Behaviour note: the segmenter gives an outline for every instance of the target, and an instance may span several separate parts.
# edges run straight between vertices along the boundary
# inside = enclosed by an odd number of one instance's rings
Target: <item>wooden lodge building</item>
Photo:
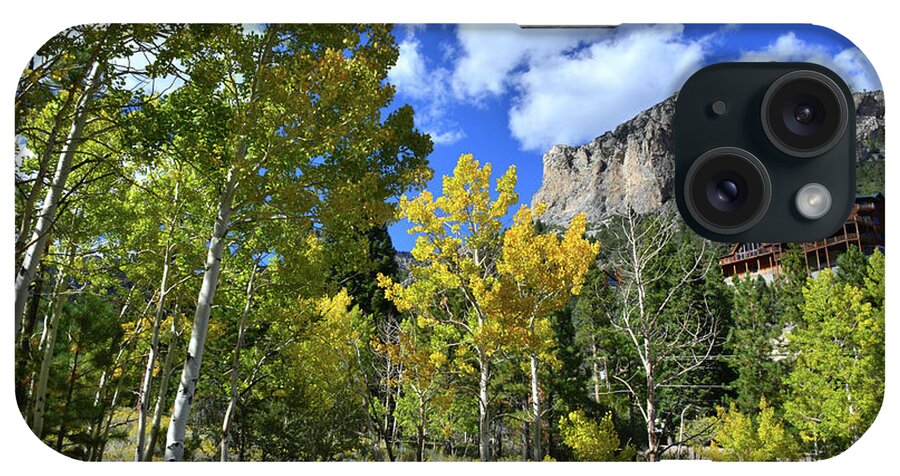
[[[884,252],[884,231],[885,209],[884,197],[880,192],[872,195],[857,195],[851,213],[841,228],[828,238],[814,242],[803,244],[808,272],[812,274],[820,270],[835,266],[837,258],[852,246],[858,247],[866,255],[872,254],[876,248]],[[729,283],[733,276],[758,275],[770,282],[780,271],[782,257],[786,251],[787,243],[737,243],[728,254],[719,258],[721,271]]]

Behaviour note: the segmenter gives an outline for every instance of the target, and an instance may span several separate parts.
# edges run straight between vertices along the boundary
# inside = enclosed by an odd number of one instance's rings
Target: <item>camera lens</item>
[[[794,118],[798,123],[805,124],[809,124],[813,121],[815,117],[815,113],[814,109],[810,106],[806,104],[802,104],[795,108],[794,113]]]
[[[746,181],[738,174],[730,170],[722,170],[712,175],[706,182],[706,199],[711,206],[716,209],[725,212],[729,212],[733,211],[742,205],[747,196],[748,187]]]
[[[733,181],[725,179],[719,182],[716,186],[716,196],[719,201],[725,203],[731,203],[735,201],[738,196],[738,187]]]
[[[731,147],[723,147],[708,151],[699,157],[688,170],[685,180],[685,203],[690,213],[697,222],[711,231],[722,234],[732,234],[741,232],[755,225],[763,216],[768,208],[771,195],[771,185],[769,177],[762,163],[754,156],[745,150]]]
[[[796,157],[806,158],[820,155],[828,151],[839,141],[847,127],[849,110],[846,98],[837,84],[830,78],[821,73],[805,70],[798,70],[787,74],[776,80],[768,89],[763,99],[761,117],[763,128],[770,141],[781,151]]]

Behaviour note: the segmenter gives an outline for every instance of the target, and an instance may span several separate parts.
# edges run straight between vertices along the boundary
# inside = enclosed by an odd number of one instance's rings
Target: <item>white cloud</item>
[[[515,25],[485,25],[470,24],[458,26],[457,37],[462,51],[455,68],[452,79],[452,87],[456,97],[478,100],[488,95],[501,95],[510,85],[511,73],[527,63],[540,63],[554,56],[577,47],[588,41],[595,40],[609,34],[606,30],[598,29],[577,30],[557,29],[523,29]]]
[[[852,89],[857,91],[881,89],[881,84],[872,66],[858,48],[852,47],[842,50],[835,55],[822,45],[805,42],[791,31],[782,35],[769,45],[759,50],[745,52],[740,56],[739,61],[784,61],[807,62],[815,63],[830,68],[840,75]]]
[[[401,94],[421,103],[416,111],[423,129],[431,133],[436,143],[452,143],[464,137],[461,130],[446,117],[448,108],[461,102],[478,105],[488,98],[510,94],[509,130],[522,149],[542,151],[557,143],[576,144],[590,140],[676,92],[689,75],[702,66],[707,38],[688,41],[683,39],[683,27],[679,25],[625,26],[614,29],[522,29],[515,25],[469,25],[458,26],[455,46],[441,46],[441,55],[448,68],[430,67],[413,32],[407,30],[406,39],[399,44],[400,57],[388,77]]]
[[[388,74],[388,80],[397,87],[398,91],[414,99],[422,99],[429,94],[433,81],[429,80],[424,58],[420,51],[420,44],[413,36],[409,36],[399,44],[399,56],[397,62],[390,70]]]
[[[556,51],[546,49],[525,51],[525,65],[504,80],[517,90],[518,95],[509,113],[509,129],[524,150],[544,151],[554,144],[578,144],[590,140],[676,92],[687,78],[703,64],[706,39],[687,41],[682,38],[683,28],[677,24],[647,27],[620,27],[598,38],[588,46],[576,48],[581,42],[558,43]]]
[[[414,37],[415,29],[408,29],[406,38],[399,45],[399,56],[397,62],[388,73],[388,81],[396,86],[398,93],[413,101],[416,111],[417,125],[430,135],[435,144],[452,144],[465,137],[464,131],[448,116],[447,111],[452,97],[449,91],[449,71],[444,68],[429,68],[421,51],[421,43]]]
[[[446,67],[431,66],[415,36],[418,30],[408,29],[405,40],[400,43],[400,59],[388,76],[400,92],[418,103],[417,118],[422,128],[431,133],[436,143],[452,143],[465,137],[462,131],[450,118],[449,109],[461,103],[482,105],[487,98],[509,97],[508,122],[510,133],[523,150],[543,151],[555,144],[579,144],[591,140],[679,90],[689,76],[706,64],[712,52],[734,48],[722,41],[735,27],[727,25],[704,37],[687,38],[681,25],[627,25],[612,29],[558,29],[536,30],[522,29],[515,25],[470,25],[459,25],[456,32],[457,44],[439,44],[439,59]],[[758,51],[731,51],[733,58],[744,61],[807,61],[822,64],[841,74],[855,90],[880,89],[880,84],[870,64],[856,48],[849,48],[834,54],[822,45],[805,42],[789,32]]]
[[[463,130],[459,129],[455,129],[442,132],[430,131],[429,134],[434,144],[441,145],[447,145],[455,143],[464,138],[465,138],[465,134]]]

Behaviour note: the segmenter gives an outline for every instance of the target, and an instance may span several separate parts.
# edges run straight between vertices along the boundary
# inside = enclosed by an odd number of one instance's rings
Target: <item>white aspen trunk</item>
[[[176,323],[177,313],[177,308],[172,319],[170,340],[168,344],[166,357],[161,370],[161,377],[159,385],[158,395],[154,409],[151,425],[146,445],[143,456],[143,461],[151,461],[158,438],[161,422],[162,413],[166,410],[167,395],[171,372],[172,362],[175,351],[177,340],[177,327]]]
[[[87,433],[90,437],[90,441],[87,453],[88,457],[88,461],[93,461],[95,456],[95,452],[99,445],[99,441],[102,426],[106,412],[105,409],[101,409],[100,405],[103,394],[109,379],[109,370],[104,370],[101,376],[97,392],[96,392],[93,406],[95,411],[99,411],[99,415],[96,421],[92,422],[88,427]],[[123,353],[121,349],[112,368],[116,367]],[[110,407],[110,411],[114,410]]]
[[[16,265],[20,265],[21,254],[24,250],[27,240],[31,235],[34,208],[37,198],[43,191],[44,181],[50,165],[50,161],[62,128],[68,107],[71,103],[73,88],[63,105],[57,113],[54,124],[48,137],[45,149],[40,159],[38,171],[34,179],[34,184],[23,206],[21,220],[15,247],[16,253]]]
[[[31,340],[33,336],[34,327],[40,310],[41,295],[43,291],[43,287],[45,280],[44,276],[45,272],[42,270],[38,275],[34,282],[33,293],[24,317],[24,324],[19,335],[16,336],[22,353],[21,358],[26,360],[31,351]]]
[[[196,308],[191,337],[167,434],[165,460],[170,461],[180,461],[183,457],[186,425],[193,399],[195,395],[200,372],[203,350],[207,334],[209,317],[220,275],[222,258],[225,246],[227,229],[233,211],[232,206],[237,184],[237,171],[233,165],[229,170],[219,200],[216,219],[208,250],[206,266]],[[245,146],[241,146],[237,155],[242,159],[246,152]]]
[[[397,378],[397,384],[396,391],[394,394],[394,402],[400,401],[403,382],[403,370],[402,363],[398,365]],[[392,417],[391,436],[391,441],[396,442],[399,447],[398,437],[399,427],[398,417]],[[396,411],[396,403],[395,403],[392,411]]]
[[[244,337],[246,321],[252,304],[253,288],[254,280],[258,267],[254,262],[254,267],[251,273],[246,290],[246,300],[239,326],[238,336],[233,358],[230,400],[224,416],[222,431],[221,454],[220,461],[229,461],[230,432],[233,419],[233,415],[238,399],[238,388],[241,350]]]
[[[391,420],[393,413],[392,399],[393,393],[390,387],[390,383],[386,383],[384,387],[384,398],[383,405],[384,411],[383,420],[381,426],[384,430],[384,438],[387,451],[392,452],[392,448],[394,440],[391,431]],[[386,367],[385,378],[386,382],[390,382],[393,374],[394,374],[394,368],[391,359],[387,357],[386,362]]]
[[[418,422],[416,428],[417,441],[416,452],[416,461],[420,462],[424,461],[425,433],[426,416],[425,407],[425,402],[422,394],[418,394]]]
[[[491,461],[490,433],[489,396],[489,382],[490,370],[488,357],[484,351],[479,349],[480,370],[479,389],[479,455],[481,461]]]
[[[35,399],[33,410],[32,430],[37,437],[41,439],[43,427],[43,420],[47,396],[47,385],[59,321],[65,301],[65,277],[61,272],[57,277],[54,300],[49,314],[45,319],[45,327],[46,337],[43,348],[43,356],[36,386],[34,393]]]
[[[169,269],[169,246],[167,242],[164,257],[163,268],[159,291],[159,297],[152,332],[149,352],[139,395],[138,418],[138,433],[135,451],[135,461],[144,461],[144,454],[146,427],[146,422],[152,387],[153,369],[158,357],[159,337],[159,332],[164,312],[164,305],[167,289],[167,284]]]
[[[654,374],[655,370],[652,365],[647,365],[647,375],[646,379],[647,385],[647,395],[646,408],[647,420],[648,442],[648,457],[649,461],[657,461],[658,457],[658,440],[655,428],[655,424],[657,405],[656,398]]]
[[[31,340],[40,309],[41,296],[43,292],[43,288],[47,279],[46,272],[42,271],[35,283],[33,290],[33,298],[30,302],[30,308],[25,311],[29,314],[25,318],[25,324],[19,337],[21,346],[19,350],[20,354],[16,365],[20,368],[27,368],[29,360],[33,357],[31,346]],[[27,380],[28,386],[22,390],[23,394],[21,399],[23,415],[30,415],[33,410],[35,381],[37,372],[32,365],[30,370],[30,374]],[[41,354],[46,338],[47,330],[45,325],[42,330],[40,340],[36,350]]]
[[[592,335],[591,340],[592,366],[594,381],[593,390],[595,402],[600,403],[600,385],[601,375],[599,367],[598,353],[595,336]]]
[[[543,457],[542,452],[542,427],[539,388],[537,355],[532,351],[530,358],[531,376],[532,409],[534,422],[533,437],[533,457],[535,461],[541,461]]]
[[[73,122],[65,142],[65,148],[60,155],[55,172],[43,203],[41,212],[31,233],[30,244],[26,249],[22,260],[22,264],[17,271],[15,282],[15,309],[14,313],[15,335],[19,335],[20,324],[28,298],[29,288],[33,280],[38,265],[41,260],[50,229],[56,217],[56,211],[63,193],[72,165],[73,158],[81,140],[83,130],[88,114],[88,109],[100,84],[101,66],[100,62],[94,62],[89,73],[85,89],[75,106]]]
[[[100,412],[96,421],[92,421],[88,426],[87,433],[90,437],[90,441],[88,451],[88,461],[91,461],[93,457],[93,452],[100,434],[100,429],[105,411],[99,408],[105,388],[108,383],[109,371],[105,369],[101,375],[97,390],[95,394],[93,405],[94,410]],[[118,364],[119,360],[123,353],[123,349],[118,352],[113,369]]]
[[[95,412],[99,407],[103,393],[107,384],[108,378],[108,371],[103,369],[99,382],[97,390],[96,389],[93,405]],[[98,425],[92,422],[88,425],[87,434],[90,435],[92,441],[98,436],[98,432],[96,429]],[[123,352],[120,351],[116,359],[116,363]],[[102,413],[97,420],[102,421]]]
[[[21,220],[15,244],[16,256],[16,264],[19,265],[20,257],[27,239],[29,238],[32,227],[32,221],[34,213],[34,208],[37,196],[43,192],[43,183],[46,176],[52,149],[56,146],[56,138],[62,125],[61,122],[62,114],[61,114],[51,131],[45,151],[42,155],[39,168],[34,180],[34,184],[28,197],[22,208],[22,213]]]
[[[180,182],[176,182],[173,197],[172,207],[173,213],[166,230],[167,236],[164,247],[162,276],[160,281],[159,296],[152,332],[151,343],[140,396],[138,424],[138,439],[135,454],[135,461],[145,461],[145,445],[146,419],[149,408],[154,366],[158,358],[159,348],[159,331],[163,319],[165,300],[169,291],[168,282],[172,249],[171,239],[175,225],[178,219],[177,213]],[[173,341],[175,330],[173,317]],[[163,378],[168,380],[168,374],[164,374]],[[147,448],[154,445],[146,445]]]
[[[167,391],[171,368],[171,357],[174,352],[174,344],[176,340],[176,331],[175,314],[172,319],[171,334],[166,360],[163,365],[159,392],[151,425],[149,441],[144,445],[144,434],[146,417],[149,410],[149,402],[153,378],[152,369],[158,357],[159,331],[163,319],[165,298],[171,290],[168,286],[168,278],[173,245],[171,241],[175,226],[179,218],[178,213],[180,182],[176,182],[173,195],[172,207],[173,213],[166,230],[168,234],[165,242],[163,271],[160,284],[159,299],[152,334],[150,354],[145,374],[145,387],[141,393],[141,405],[139,409],[139,420],[138,443],[136,450],[136,461],[150,461],[157,440],[161,418],[161,407],[166,401]]]
[[[607,394],[611,393],[610,375],[608,367],[608,361],[606,357],[604,357],[603,362],[603,372],[606,389]]]

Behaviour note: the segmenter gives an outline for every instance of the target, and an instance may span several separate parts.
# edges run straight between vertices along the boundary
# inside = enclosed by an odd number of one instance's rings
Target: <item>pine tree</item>
[[[760,277],[743,279],[737,278],[734,283],[733,325],[729,331],[725,345],[731,356],[727,360],[729,364],[737,373],[737,377],[731,384],[736,393],[735,400],[739,412],[748,413],[755,411],[761,398],[765,397],[769,404],[777,408],[783,400],[783,380],[788,369],[787,365],[790,360],[779,343],[784,337],[785,330],[781,323],[783,309],[775,286],[770,286]]]
[[[837,268],[836,277],[838,281],[860,288],[864,286],[865,279],[867,272],[867,259],[860,249],[854,245],[849,245],[847,251],[836,259]]]

